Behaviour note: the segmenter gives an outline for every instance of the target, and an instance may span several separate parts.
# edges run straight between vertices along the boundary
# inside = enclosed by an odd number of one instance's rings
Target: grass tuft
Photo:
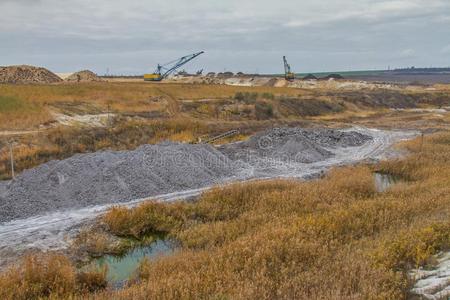
[[[36,254],[32,255],[28,255],[21,260],[19,264],[10,268],[0,276],[0,299],[25,299],[23,300],[48,298],[55,299],[66,298],[75,295],[79,295],[102,290],[107,287],[106,274],[106,270],[91,270],[87,272],[78,272],[68,258],[59,254]]]

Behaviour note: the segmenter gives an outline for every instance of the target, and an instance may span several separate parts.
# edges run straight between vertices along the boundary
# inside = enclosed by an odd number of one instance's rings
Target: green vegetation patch
[[[290,98],[286,97],[280,99],[280,110],[284,115],[288,116],[292,115],[297,116],[317,116],[321,115],[341,112],[345,110],[345,106],[341,103],[317,99]]]
[[[22,100],[18,98],[9,96],[1,96],[0,94],[0,113],[9,112],[14,112],[26,109],[27,107],[26,103]]]

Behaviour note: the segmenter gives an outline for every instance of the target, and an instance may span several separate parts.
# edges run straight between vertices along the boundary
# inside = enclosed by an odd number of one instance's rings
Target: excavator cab
[[[162,76],[159,74],[153,73],[151,74],[144,74],[144,81],[160,81],[162,80]]]
[[[144,81],[160,81],[164,78],[163,77],[161,74],[161,69],[163,68],[159,63],[157,67],[157,68],[154,73],[148,74],[144,74]]]
[[[200,55],[204,53],[204,51],[203,51],[196,53],[182,57],[181,58],[168,63],[163,65],[158,64],[157,68],[154,73],[146,74],[144,74],[144,81],[161,81],[166,78],[172,73],[179,68],[195,58]]]
[[[289,81],[291,81],[295,79],[295,73],[290,72],[285,74],[285,79]]]
[[[285,71],[285,78],[287,81],[291,81],[295,79],[295,73],[291,71],[291,68],[287,61],[286,56],[283,56],[284,67]]]

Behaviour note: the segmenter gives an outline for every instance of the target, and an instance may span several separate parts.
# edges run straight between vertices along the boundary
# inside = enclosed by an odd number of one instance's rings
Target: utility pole
[[[421,137],[420,150],[421,155],[422,153],[424,141],[424,133],[425,132],[421,131]]]
[[[14,164],[13,147],[13,145],[11,141],[9,143],[10,155],[11,167],[11,171],[12,179],[15,179]]]
[[[108,101],[107,108],[107,117],[108,127],[112,126],[111,125],[110,114],[110,104]]]

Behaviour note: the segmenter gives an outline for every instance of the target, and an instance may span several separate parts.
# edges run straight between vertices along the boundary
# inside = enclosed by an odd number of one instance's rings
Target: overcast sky
[[[277,0],[96,0],[0,0],[0,65],[27,64],[47,67],[55,72],[70,72],[82,69],[90,69],[100,74],[108,72],[115,74],[140,74],[154,70],[156,65],[203,49],[206,53],[185,68],[191,72],[204,67],[206,71],[236,71],[267,73],[282,73],[282,56],[287,55],[294,71],[300,72],[380,69],[409,66],[450,66],[450,0]]]

